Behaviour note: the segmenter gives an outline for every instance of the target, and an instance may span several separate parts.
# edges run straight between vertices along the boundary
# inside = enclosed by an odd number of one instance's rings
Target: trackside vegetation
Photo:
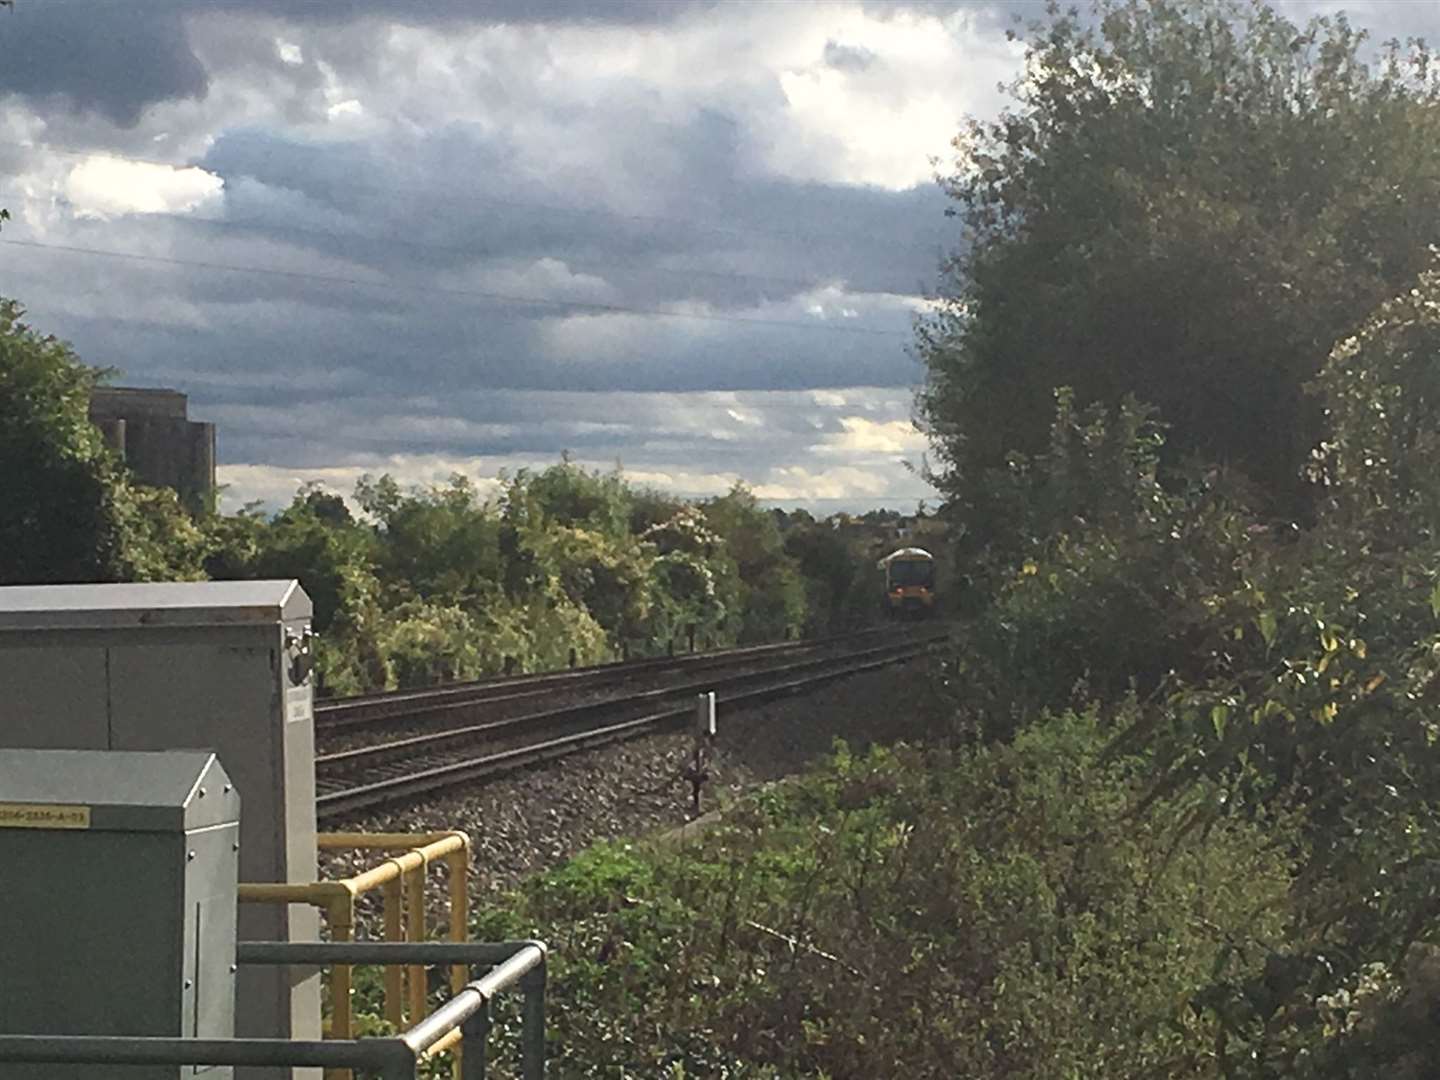
[[[875,618],[880,606],[874,560],[898,515],[887,511],[817,520],[805,511],[768,510],[741,483],[722,496],[692,502],[630,484],[621,471],[591,472],[565,458],[548,468],[505,475],[485,493],[463,474],[439,486],[405,489],[390,476],[362,477],[350,502],[316,485],[305,485],[278,514],[254,505],[234,514],[188,514],[172,491],[138,485],[87,419],[91,390],[110,373],[86,366],[64,342],[28,326],[19,303],[0,299],[0,461],[13,494],[0,501],[0,584],[206,579],[298,578],[315,604],[320,691],[328,695],[417,686],[514,670],[538,671],[656,653],[842,632]]]
[[[1182,1004],[1203,997],[1219,971],[1258,980],[1265,970],[1264,942],[1284,932],[1291,857],[1275,839],[1295,835],[1290,821],[1236,818],[1181,836],[1185,818],[1217,795],[1215,785],[1136,816],[1151,778],[1147,756],[1106,754],[1111,725],[1131,717],[1132,704],[1118,718],[1068,710],[1008,743],[948,750],[877,750],[860,757],[841,749],[824,768],[746,801],[692,847],[604,845],[531,884],[479,922],[483,935],[543,932],[554,949],[552,1028],[559,1075],[660,1077],[921,1076],[1005,1077],[1210,1075],[1218,1026],[1212,1014]]]
[[[1145,793],[1130,818],[1153,823],[1192,805],[1169,830],[1178,846],[1239,822],[1259,822],[1291,867],[1278,924],[1246,936],[1224,932],[1206,990],[1175,1002],[1175,1016],[1206,1015],[1213,1026],[1208,1066],[1216,1076],[1429,1076],[1439,1058],[1435,940],[1440,932],[1440,771],[1434,703],[1440,696],[1440,394],[1439,158],[1420,147],[1440,122],[1440,72],[1423,42],[1373,44],[1340,16],[1297,27],[1260,3],[1107,3],[1088,16],[1058,11],[1032,31],[1013,109],[963,133],[950,189],[970,242],[950,268],[951,299],[920,336],[932,377],[922,403],[943,456],[951,511],[968,525],[961,554],[989,598],[956,662],[956,740],[981,747],[1043,736],[1067,709],[1096,707],[1107,720],[1107,755],[1147,755]],[[1002,405],[1001,372],[1015,375],[1015,401]],[[1033,303],[1038,319],[1017,319],[1017,305]]]
[[[945,185],[965,235],[917,341],[929,375],[919,403],[932,438],[953,551],[973,591],[973,613],[932,675],[946,702],[925,745],[837,751],[810,773],[735,802],[714,829],[684,844],[608,843],[526,884],[475,919],[479,937],[541,936],[554,948],[550,1003],[553,1073],[561,1077],[885,1077],[1422,1080],[1440,1063],[1440,259],[1440,69],[1422,42],[1375,43],[1340,16],[1296,25],[1263,4],[1235,0],[1133,0],[1050,14],[1023,34],[1027,59],[1006,112],[962,131]],[[97,574],[141,573],[158,550],[178,569],[217,576],[298,571],[328,616],[326,674],[336,688],[463,674],[525,649],[608,648],[693,624],[725,641],[765,637],[798,620],[843,619],[849,600],[824,606],[825,582],[853,580],[824,531],[761,512],[747,492],[689,506],[562,463],[483,499],[466,484],[408,493],[383,478],[360,485],[358,518],[331,494],[304,490],[283,513],[177,523],[166,506],[114,495],[72,520],[3,507],[7,541],[62,528],[95,528]],[[108,467],[100,447],[71,437],[53,481],[82,493]],[[0,333],[6,357],[56,354],[11,312]],[[28,359],[5,390],[54,378]],[[516,1035],[508,1002],[496,1016],[500,1044]],[[65,410],[44,431],[74,428]]]
[[[1338,16],[1298,27],[1258,2],[1152,0],[1051,14],[1026,34],[1027,64],[1006,114],[961,133],[955,171],[943,178],[966,234],[936,313],[919,330],[930,378],[920,402],[936,447],[957,562],[974,583],[978,609],[936,676],[952,700],[927,746],[839,754],[808,776],[737,804],[721,827],[688,847],[607,845],[532,883],[480,922],[482,932],[539,934],[557,945],[554,1026],[561,1076],[1193,1077],[1417,1080],[1436,1075],[1440,1041],[1440,265],[1437,67],[1421,42],[1375,44]]]

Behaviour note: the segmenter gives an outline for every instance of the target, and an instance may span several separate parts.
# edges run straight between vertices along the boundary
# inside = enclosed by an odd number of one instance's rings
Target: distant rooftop
[[[188,396],[174,389],[153,388],[106,387],[96,387],[91,396],[90,413],[91,417],[117,417],[159,416],[186,419]]]

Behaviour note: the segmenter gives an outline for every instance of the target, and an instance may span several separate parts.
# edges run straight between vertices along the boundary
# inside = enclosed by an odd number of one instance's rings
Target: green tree
[[[786,551],[774,514],[760,507],[754,494],[738,482],[728,494],[704,502],[701,507],[707,524],[724,542],[723,554],[733,565],[735,602],[731,606],[738,620],[737,637],[742,642],[777,641],[803,626],[806,619],[804,590],[795,561]],[[721,585],[722,600],[730,590]],[[721,580],[729,576],[721,569]]]
[[[866,592],[872,561],[838,530],[823,522],[816,523],[807,512],[801,510],[789,515],[784,538],[784,551],[794,559],[804,582],[808,617],[805,629],[808,634],[815,635],[838,632],[865,607],[856,594]]]
[[[12,300],[0,301],[0,467],[8,479],[8,495],[0,506],[0,584],[111,581],[123,578],[124,537],[113,495],[120,473],[96,428],[88,421],[88,399],[105,372],[84,366],[66,343],[38,333],[22,322],[23,308]]]
[[[482,499],[471,480],[458,473],[445,485],[402,493],[391,477],[362,478],[355,491],[358,504],[376,520],[380,541],[377,549],[378,571],[397,598],[414,598],[463,605],[497,590],[502,578],[500,539],[501,524],[496,510]]]
[[[1310,493],[1297,474],[1323,430],[1323,416],[1302,391],[1337,339],[1353,331],[1378,303],[1400,291],[1429,261],[1427,246],[1440,238],[1440,93],[1429,53],[1418,43],[1386,45],[1372,71],[1363,61],[1366,36],[1338,15],[1296,27],[1259,2],[1233,0],[1104,0],[1091,20],[1052,5],[1048,24],[1033,27],[1013,106],[992,122],[971,122],[956,140],[957,170],[942,181],[964,226],[965,246],[949,265],[943,309],[919,331],[930,382],[921,398],[950,493],[964,502],[985,470],[1003,469],[1009,453],[1037,454],[1046,443],[1054,388],[1073,386],[1077,405],[1117,405],[1127,393],[1158,407],[1170,429],[1167,464],[1195,456],[1236,467],[1268,491],[1275,512],[1290,516],[1307,508]]]
[[[317,632],[327,632],[338,615],[379,591],[375,565],[375,542],[368,530],[351,521],[337,521],[333,511],[332,496],[308,484],[299,490],[290,505],[267,522],[257,511],[246,511],[234,516],[216,518],[211,524],[213,538],[212,551],[206,563],[207,573],[216,580],[297,578],[314,603],[314,622]]]
[[[539,513],[547,521],[562,525],[594,528],[614,537],[628,532],[631,501],[629,488],[619,470],[606,474],[588,471],[571,462],[567,455],[560,463],[535,474],[522,471],[515,479],[514,490],[523,492],[530,516]]]
[[[0,471],[7,479],[7,497],[0,501],[0,584],[94,582],[199,577],[204,539],[172,493],[136,486],[87,417],[91,393],[107,372],[84,365],[67,343],[36,331],[23,321],[24,310],[16,301],[0,299]]]

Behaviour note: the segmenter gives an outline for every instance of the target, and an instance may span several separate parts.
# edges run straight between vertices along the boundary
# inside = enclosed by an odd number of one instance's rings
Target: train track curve
[[[323,747],[329,733],[389,726],[413,732],[382,741],[321,752],[316,759],[317,815],[332,821],[358,811],[399,803],[604,744],[660,730],[692,716],[695,694],[713,690],[721,707],[749,704],[803,691],[844,677],[912,659],[927,652],[948,635],[944,629],[929,628],[898,635],[890,628],[829,639],[701,653],[534,676],[524,676],[329,703],[317,709],[317,735]],[[678,673],[683,679],[549,708],[525,707],[560,689],[594,688],[644,677],[672,677]],[[447,725],[426,731],[429,722]]]

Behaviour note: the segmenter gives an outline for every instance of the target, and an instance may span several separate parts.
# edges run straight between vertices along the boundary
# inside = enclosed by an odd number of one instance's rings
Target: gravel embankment
[[[643,835],[683,824],[690,816],[690,787],[680,774],[689,761],[693,742],[688,731],[648,736],[566,757],[553,763],[484,782],[470,789],[440,795],[395,810],[365,813],[327,828],[411,832],[455,828],[467,831],[473,843],[472,896],[477,903],[543,869],[557,864],[600,840]],[[855,745],[922,738],[941,722],[940,709],[930,691],[930,660],[920,660],[834,682],[809,693],[747,708],[719,708],[717,741],[704,798],[706,810],[730,796],[797,771],[829,751],[836,737]],[[340,877],[376,862],[375,856],[321,853],[321,877]],[[364,905],[367,915],[376,911],[378,895]],[[443,892],[432,885],[429,891],[438,901]]]

